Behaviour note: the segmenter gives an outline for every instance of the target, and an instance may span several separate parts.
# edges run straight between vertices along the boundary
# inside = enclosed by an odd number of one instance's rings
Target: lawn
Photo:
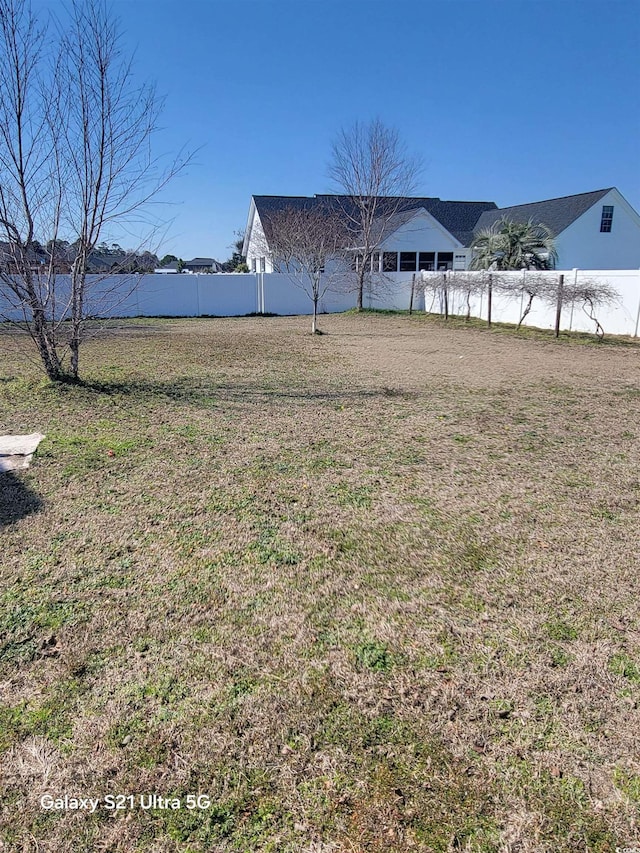
[[[331,853],[462,851],[607,853],[640,845],[640,573],[640,346],[476,328],[425,317],[362,315],[321,317],[326,336],[310,336],[306,317],[129,321],[88,343],[84,352],[85,385],[54,387],[42,378],[24,339],[6,330],[0,337],[0,433],[47,433],[29,471],[0,479],[0,596],[0,850],[68,853],[98,851]],[[44,808],[64,796],[98,800],[95,810]],[[147,799],[154,793],[180,808]]]

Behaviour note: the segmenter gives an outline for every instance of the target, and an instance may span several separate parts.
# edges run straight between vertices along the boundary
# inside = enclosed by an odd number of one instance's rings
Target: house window
[[[371,270],[374,272],[380,272],[380,252],[376,252],[372,254],[371,263]]]
[[[453,267],[453,252],[439,252],[437,256],[437,270],[442,271],[451,270]]]
[[[418,269],[421,271],[433,271],[435,266],[435,252],[419,252],[419,260]]]
[[[398,252],[383,252],[383,272],[393,272],[397,271],[398,261]]]
[[[610,233],[612,229],[613,206],[603,206],[602,211],[601,223],[600,228],[600,232],[606,233]]]
[[[255,273],[256,271],[256,260],[257,259],[253,258],[251,260],[251,272]]]
[[[261,257],[260,260],[260,272],[263,273],[265,272],[265,265],[266,267],[265,261],[265,257]]]
[[[405,272],[416,271],[416,264],[417,252],[400,252],[400,271]]]
[[[354,254],[352,260],[352,270],[357,272],[361,269],[363,261],[363,256],[358,254]]]

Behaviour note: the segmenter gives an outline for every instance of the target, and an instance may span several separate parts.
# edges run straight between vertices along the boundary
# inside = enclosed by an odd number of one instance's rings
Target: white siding
[[[559,258],[556,266],[560,269],[570,269],[574,267],[593,270],[622,269],[640,268],[640,218],[617,190],[613,189],[587,211],[559,235],[556,240]],[[600,233],[602,210],[604,205],[614,206],[612,228],[611,233]]]
[[[410,220],[402,225],[381,244],[381,251],[450,252],[461,245],[455,238],[426,211],[421,211]]]
[[[256,267],[255,272],[261,272],[260,262],[261,257],[265,259],[265,267],[264,272],[270,273],[273,272],[273,265],[269,254],[267,242],[257,209],[252,218],[247,249],[246,261],[251,271],[253,271],[252,262],[256,261]]]

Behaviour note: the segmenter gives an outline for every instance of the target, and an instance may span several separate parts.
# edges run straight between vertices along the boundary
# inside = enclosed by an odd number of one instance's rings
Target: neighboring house
[[[174,261],[168,263],[162,267],[154,268],[154,274],[177,274],[180,272],[179,265],[179,261]]]
[[[138,253],[134,252],[124,253],[111,252],[105,253],[94,252],[89,255],[86,264],[86,271],[92,274],[122,273],[126,274],[135,273],[149,273],[153,271],[158,262],[157,257],[149,252]]]
[[[556,240],[559,269],[632,269],[640,267],[640,217],[615,187],[602,190],[501,209],[493,202],[442,201],[438,198],[402,198],[393,203],[397,213],[380,221],[380,231],[376,238],[376,252],[372,261],[374,271],[407,272],[422,270],[468,269],[472,260],[471,243],[480,231],[490,227],[503,216],[518,222],[533,220],[550,228]],[[310,197],[252,196],[243,249],[251,272],[274,272],[274,261],[269,247],[270,233],[269,219],[288,206],[311,207],[318,205],[331,209],[344,210],[350,201],[344,196],[318,195]],[[357,235],[354,235],[354,265],[358,264]]]
[[[16,257],[20,257],[19,251],[11,244],[6,242],[0,242],[0,270],[6,273],[17,272]],[[42,248],[38,246],[38,249],[29,251],[27,257],[31,270],[34,274],[38,273],[49,262],[49,258]]]
[[[376,254],[373,260],[375,270],[390,272],[407,272],[419,270],[466,269],[470,260],[469,246],[475,224],[483,212],[497,209],[494,202],[470,202],[442,201],[437,198],[403,198],[394,203],[395,214],[381,219],[376,240]],[[270,218],[288,206],[307,207],[318,205],[344,213],[348,209],[349,199],[343,196],[318,195],[308,197],[252,196],[243,249],[251,272],[273,272],[274,264],[269,248],[270,230]],[[358,235],[354,234],[354,263],[358,263],[357,245]]]
[[[184,263],[184,271],[191,273],[213,273],[220,272],[222,268],[220,264],[212,258],[204,258],[198,257]]]
[[[503,215],[516,222],[526,222],[530,219],[537,223],[543,223],[550,229],[555,239],[558,254],[557,269],[635,269],[640,267],[640,217],[615,187],[590,192],[500,209],[496,211],[483,213],[474,229],[476,233],[491,226]]]
[[[103,255],[92,254],[88,257],[86,265],[87,271],[93,274],[104,274],[110,272],[119,272],[126,264],[128,259],[126,255],[120,255],[112,254],[103,256]]]
[[[120,252],[93,250],[86,259],[85,272],[94,275],[105,275],[111,273],[147,273],[152,271],[159,261],[151,252]],[[44,248],[38,243],[26,254],[33,272],[48,272],[52,261],[54,273],[69,274],[77,261],[76,248],[65,241],[60,241],[59,245],[50,249]],[[15,255],[18,250],[5,242],[0,242],[0,269],[15,268]],[[53,259],[49,253],[53,250]]]

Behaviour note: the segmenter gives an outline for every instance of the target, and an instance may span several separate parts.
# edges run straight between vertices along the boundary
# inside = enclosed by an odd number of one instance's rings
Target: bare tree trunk
[[[587,315],[596,325],[596,335],[599,340],[603,340],[605,334],[604,329],[595,315],[595,307],[593,302],[590,298],[586,298],[583,307],[583,309]],[[587,310],[587,306],[589,306],[589,310]]]
[[[358,272],[357,300],[356,310],[359,312],[363,310],[363,298],[365,275],[364,264],[364,260]]]
[[[79,374],[79,351],[83,336],[84,302],[86,283],[85,267],[86,263],[86,254],[82,249],[74,264],[71,275],[72,295],[71,328],[71,334],[69,346],[71,352],[70,371],[72,379],[77,381]]]
[[[444,318],[447,322],[449,314],[448,293],[447,273],[446,270],[443,274],[443,290],[444,312]]]
[[[31,336],[36,345],[42,361],[47,377],[52,381],[58,381],[62,378],[64,374],[60,360],[55,346],[55,342],[51,342],[51,331],[49,326],[46,321],[42,307],[38,303],[31,306],[32,319]]]
[[[312,334],[316,335],[317,331],[317,315],[318,297],[316,296],[313,300],[313,309],[312,330]]]
[[[554,332],[555,338],[559,338],[560,330],[561,316],[563,300],[564,280],[564,275],[560,274],[558,284],[555,325]]]
[[[415,273],[412,276],[410,295],[409,311],[409,315],[412,315],[414,298],[415,284],[415,280],[416,278]]]
[[[516,330],[517,331],[519,330],[524,320],[530,312],[532,304],[534,298],[534,294],[529,294],[529,299],[527,305],[522,314],[517,325]]]
[[[14,293],[22,304],[28,332],[36,346],[47,376],[51,381],[58,381],[63,377],[64,373],[56,342],[56,333],[54,323],[47,320],[44,301],[33,278],[33,274],[28,262],[19,264],[19,273],[15,276],[1,277],[0,285],[4,284],[10,292]],[[26,255],[21,249],[14,257]]]

